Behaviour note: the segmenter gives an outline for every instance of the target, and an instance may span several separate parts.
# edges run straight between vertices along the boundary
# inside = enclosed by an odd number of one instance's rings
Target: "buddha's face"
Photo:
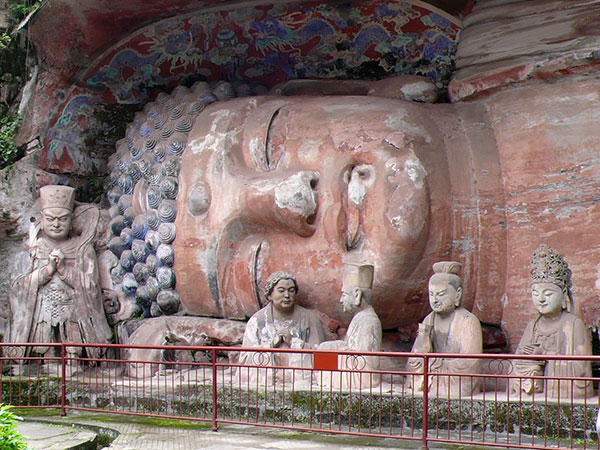
[[[64,240],[68,237],[71,227],[72,212],[68,209],[64,208],[51,207],[49,208],[45,208],[42,212],[42,228],[45,235],[54,240]]]
[[[531,287],[532,299],[535,308],[541,315],[551,315],[561,311],[564,307],[566,300],[566,292],[560,287],[552,283],[532,283]]]
[[[238,317],[251,316],[264,302],[260,289],[267,275],[276,269],[294,273],[302,290],[298,302],[342,321],[347,321],[339,302],[343,263],[375,264],[374,296],[376,309],[402,314],[397,305],[402,286],[420,260],[428,233],[430,208],[425,169],[413,149],[430,142],[428,131],[411,108],[416,106],[395,100],[363,97],[307,97],[295,98],[259,97],[252,99],[240,99],[212,105],[198,117],[182,158],[178,202],[176,252],[177,289],[188,313]]]
[[[295,304],[296,286],[293,280],[289,279],[283,279],[278,281],[269,295],[268,298],[272,303],[274,309],[282,313],[288,313],[293,311]]]
[[[436,314],[446,315],[454,311],[459,306],[462,293],[462,288],[456,288],[451,284],[442,276],[433,276],[429,282],[429,301],[432,309]]]

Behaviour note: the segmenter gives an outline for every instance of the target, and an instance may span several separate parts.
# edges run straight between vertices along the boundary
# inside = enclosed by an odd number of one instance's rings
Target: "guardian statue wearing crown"
[[[530,269],[531,291],[533,304],[538,313],[537,317],[528,324],[517,348],[517,354],[534,355],[591,355],[590,333],[580,318],[571,312],[573,305],[571,290],[571,270],[561,254],[543,244],[532,254]],[[559,379],[566,377],[591,377],[591,366],[589,361],[532,360],[515,360],[514,374],[520,377],[511,380],[511,391],[518,394],[520,390],[527,395],[546,391],[546,396],[565,398],[583,398],[594,394],[591,381]],[[526,378],[546,375],[551,378]]]
[[[75,205],[75,192],[72,187],[52,185],[40,188],[41,220],[36,220],[30,229],[29,252],[17,256],[15,276],[11,284],[8,341],[15,343],[28,342],[39,343],[62,342],[85,343],[109,343],[112,334],[105,316],[98,276],[97,261],[93,243],[99,219],[99,210],[92,205]],[[49,349],[46,345],[27,348],[26,354],[45,355]],[[104,351],[99,348],[86,348],[85,354],[89,357],[101,357]],[[70,356],[82,355],[82,348],[69,347]]]

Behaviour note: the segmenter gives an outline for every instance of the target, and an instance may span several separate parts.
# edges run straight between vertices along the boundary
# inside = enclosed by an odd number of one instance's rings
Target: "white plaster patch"
[[[315,212],[317,206],[314,192],[310,185],[311,175],[306,172],[301,172],[293,175],[286,180],[275,187],[275,200],[278,207],[283,209],[287,209],[302,216],[307,217]]]
[[[322,140],[317,140],[305,139],[300,145],[298,151],[298,157],[300,161],[305,164],[309,165],[320,159],[319,150]]]
[[[217,111],[211,115],[213,119],[211,126],[210,132],[204,136],[190,142],[191,150],[193,154],[197,154],[205,150],[212,150],[213,152],[217,150],[219,142],[226,138],[227,133],[221,133],[217,131],[219,124],[223,119],[228,120],[230,114],[229,110],[226,109]]]
[[[251,156],[256,167],[263,167],[266,162],[264,156],[265,156],[264,152],[264,148],[262,144],[262,140],[258,137],[253,137],[249,144],[249,148]]]
[[[400,110],[390,114],[384,122],[386,126],[395,131],[414,136],[423,138],[427,143],[431,143],[431,137],[424,127],[411,123],[406,120],[407,112]]]
[[[586,209],[580,206],[573,206],[571,207],[565,207],[561,208],[559,212],[556,214],[556,218],[559,219],[564,219],[569,218],[573,215],[578,215],[583,212],[585,212]]]
[[[364,201],[368,188],[372,186],[375,178],[375,171],[373,166],[369,165],[358,165],[352,169],[348,186],[348,199],[358,206],[361,206]]]
[[[354,177],[348,185],[348,199],[358,206],[361,206],[363,202],[366,195],[367,190],[365,185],[359,182],[355,182],[357,181]]]
[[[408,84],[402,87],[401,90],[407,100],[418,99],[422,98],[427,93],[435,90],[431,82],[421,81],[416,82]]]
[[[397,176],[399,171],[401,170],[399,166],[399,162],[401,162],[396,158],[391,158],[393,159],[388,159],[385,164],[385,168],[390,172],[387,178],[390,183],[394,183],[393,179]]]
[[[476,249],[476,245],[472,238],[468,236],[463,236],[459,239],[453,239],[451,242],[451,247],[459,250],[466,253],[474,251]]]
[[[413,183],[415,187],[421,189],[424,187],[425,177],[427,176],[427,172],[420,162],[420,160],[413,155],[407,159],[404,165],[404,170],[407,175]]]
[[[596,289],[600,290],[600,265],[598,265],[596,269],[596,277],[595,285],[594,285]]]

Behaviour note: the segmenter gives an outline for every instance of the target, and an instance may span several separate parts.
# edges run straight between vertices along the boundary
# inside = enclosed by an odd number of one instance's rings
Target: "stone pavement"
[[[29,448],[33,450],[62,450],[97,440],[97,434],[94,432],[78,428],[59,425],[54,425],[32,422],[21,422],[18,426],[18,431],[25,436]]]
[[[217,450],[263,450],[267,449],[328,450],[334,448],[339,450],[420,449],[420,442],[383,438],[360,437],[302,432],[250,426],[222,425],[218,432],[213,432],[207,424],[170,420],[160,424],[160,419],[150,419],[133,417],[70,412],[67,417],[54,416],[42,417],[27,415],[26,421],[19,424],[19,431],[26,436],[28,445],[34,450],[96,449],[98,440],[108,441],[116,436],[107,449],[114,450],[192,450],[200,449]],[[430,444],[430,449],[445,449],[476,448],[462,446]]]

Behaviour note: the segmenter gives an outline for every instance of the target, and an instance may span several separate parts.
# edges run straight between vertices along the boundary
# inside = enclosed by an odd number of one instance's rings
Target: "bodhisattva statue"
[[[525,329],[517,350],[517,354],[532,355],[592,355],[590,333],[581,319],[570,312],[573,305],[571,290],[571,270],[561,254],[543,244],[532,255],[530,267],[531,290],[533,305],[539,314]],[[530,394],[545,392],[548,397],[575,398],[583,398],[593,395],[593,387],[591,381],[561,379],[567,377],[591,377],[590,361],[529,360],[516,360],[513,373],[521,378],[511,380],[511,392]],[[554,377],[545,380],[541,378],[526,378],[531,376],[541,376]]]
[[[419,326],[418,334],[411,352],[429,352],[475,354],[482,353],[482,332],[480,323],[476,316],[461,306],[462,290],[462,281],[458,274],[462,266],[459,262],[438,262],[433,265],[434,274],[429,281],[429,300],[432,311]],[[429,376],[429,392],[444,395],[458,395],[465,396],[477,391],[479,387],[479,378],[464,376]],[[430,358],[429,363],[429,373],[466,374],[476,374],[480,372],[481,363],[479,359],[463,358]],[[407,370],[414,373],[423,372],[423,358],[408,358]],[[407,378],[416,390],[423,391],[423,378],[411,375]]]
[[[381,350],[382,340],[382,327],[378,316],[373,307],[373,299],[372,288],[374,272],[374,266],[345,264],[343,274],[342,294],[340,300],[345,312],[353,314],[353,316],[344,339],[324,342],[317,347],[321,350],[342,350],[372,352]],[[325,373],[317,379],[318,383],[344,389],[352,388],[369,387],[380,384],[380,374],[361,373],[361,371],[379,370],[379,357],[369,357],[350,355],[340,355],[338,359],[338,368],[344,372],[329,374]]]
[[[10,328],[7,342],[18,343],[26,342],[39,343],[65,342],[82,343],[107,343],[111,340],[112,334],[105,316],[98,276],[96,255],[93,244],[99,217],[99,210],[91,205],[82,205],[75,207],[75,192],[72,187],[51,185],[40,188],[41,220],[33,224],[30,232],[29,253],[24,252],[17,257],[15,278],[11,284],[10,299]],[[42,346],[28,347],[25,354],[45,355],[50,348]],[[105,352],[100,348],[86,348],[85,354],[90,357],[100,357]],[[82,354],[82,347],[68,347],[69,356],[78,356]]]
[[[295,277],[287,272],[279,271],[270,275],[265,283],[264,294],[269,303],[250,318],[245,329],[242,347],[277,348],[302,349],[314,347],[324,340],[324,332],[319,318],[311,311],[297,305],[295,301],[298,287]],[[240,363],[250,365],[266,365],[302,367],[308,368],[312,367],[312,358],[310,354],[294,353],[271,353],[269,358],[262,358],[258,353],[250,352],[240,354]]]

